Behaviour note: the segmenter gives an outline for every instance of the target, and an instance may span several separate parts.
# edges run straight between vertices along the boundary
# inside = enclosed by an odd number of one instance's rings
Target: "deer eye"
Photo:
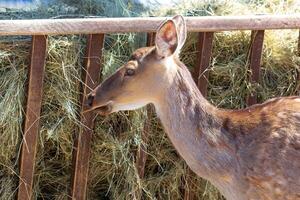
[[[127,69],[125,73],[125,76],[133,76],[135,74],[135,70],[133,69]]]

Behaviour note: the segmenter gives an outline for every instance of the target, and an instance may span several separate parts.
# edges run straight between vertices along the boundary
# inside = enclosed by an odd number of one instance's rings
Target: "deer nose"
[[[93,94],[89,94],[86,101],[86,104],[91,107],[93,105],[93,101],[95,97]]]

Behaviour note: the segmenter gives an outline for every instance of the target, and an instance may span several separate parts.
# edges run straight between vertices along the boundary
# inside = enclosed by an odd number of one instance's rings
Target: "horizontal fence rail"
[[[0,35],[47,35],[70,34],[82,34],[105,33],[143,32],[155,32],[160,23],[166,19],[166,17],[157,17],[153,18],[149,17],[137,17],[135,18],[91,18],[69,19],[46,19],[24,20],[0,20]],[[192,17],[185,17],[188,31],[193,32],[211,32],[222,31],[245,30],[256,30],[279,29],[293,29],[300,28],[300,14],[294,15],[263,15],[241,16],[214,16]]]
[[[42,100],[44,65],[47,49],[47,35],[54,35],[81,34],[88,34],[87,50],[85,61],[86,73],[84,79],[85,87],[83,88],[82,111],[85,110],[85,97],[98,83],[99,75],[101,68],[102,51],[105,34],[115,33],[138,32],[148,32],[148,39],[147,46],[153,45],[155,38],[154,33],[161,22],[167,19],[166,17],[148,17],[140,18],[92,18],[70,19],[47,19],[25,20],[0,20],[0,35],[29,35],[33,36],[32,42],[31,63],[29,67],[29,74],[26,113],[24,125],[24,138],[20,161],[20,176],[18,194],[18,199],[32,199],[34,195],[32,190],[36,152],[37,140],[39,132],[39,124],[40,112]],[[197,61],[194,68],[193,77],[203,95],[207,97],[208,85],[209,69],[212,53],[214,32],[221,31],[251,30],[251,47],[249,50],[249,70],[251,71],[249,79],[252,84],[257,84],[260,80],[260,69],[264,38],[264,31],[270,29],[300,29],[300,14],[295,15],[274,15],[228,16],[185,17],[187,24],[187,28],[189,32],[198,32],[197,55]],[[87,190],[89,162],[95,114],[91,113],[81,115],[81,121],[86,128],[76,134],[73,155],[73,171],[71,183],[69,199],[83,200],[87,198]],[[147,158],[147,142],[151,126],[150,121],[153,110],[148,106],[147,115],[149,119],[145,121],[142,137],[143,142],[139,148],[136,155],[136,166],[139,174],[139,178],[143,180]],[[195,176],[192,171],[188,170],[185,177],[184,194],[184,200],[192,200],[197,199],[194,187],[196,183]],[[257,103],[257,92],[253,91],[248,97],[248,106]],[[136,199],[142,199],[142,189],[135,194]],[[298,52],[300,57],[300,33],[299,31]],[[300,83],[300,70],[297,78]]]

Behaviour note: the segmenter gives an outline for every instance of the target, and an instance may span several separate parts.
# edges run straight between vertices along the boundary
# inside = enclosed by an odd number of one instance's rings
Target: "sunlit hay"
[[[141,46],[140,47],[145,45],[145,34],[140,34],[129,33],[125,34],[107,34],[105,37],[104,49],[103,54],[103,60],[102,79],[106,78],[113,73],[124,64],[128,61],[129,58],[132,53],[137,47],[137,46]]]
[[[59,37],[50,37],[48,40],[48,49],[46,61],[41,119],[41,125],[39,139],[39,148],[37,158],[37,163],[35,175],[35,193],[36,197],[47,199],[57,199],[66,198],[68,194],[68,189],[70,186],[73,139],[73,134],[79,131],[80,123],[79,119],[80,105],[80,88],[82,67],[83,47],[81,37],[73,36],[68,37],[63,36]]]
[[[16,174],[18,173],[18,167],[19,145],[21,138],[23,116],[24,110],[23,110],[25,91],[26,90],[25,85],[27,74],[27,70],[30,48],[30,42],[23,41],[16,43],[12,41],[2,41],[0,44],[0,199],[6,200],[13,199],[16,190],[17,184]]]
[[[121,112],[105,117],[98,117],[97,120],[95,130],[95,134],[90,165],[89,197],[91,200],[96,198],[101,199],[105,198],[118,199],[133,199],[139,189],[139,180],[136,167],[135,166],[135,153],[141,141],[140,137],[140,133],[142,129],[144,119],[143,112],[139,111],[135,111],[133,112]],[[105,45],[106,48],[103,55],[103,67],[102,76],[103,78],[107,77],[126,62],[134,49],[134,38],[141,35],[133,34],[116,34],[112,35],[107,35]]]
[[[299,30],[278,30],[276,31],[266,31],[264,51],[263,55],[262,64],[262,75],[261,73],[262,82],[259,93],[260,100],[263,101],[270,98],[278,96],[285,96],[296,95],[299,84],[299,81],[297,81],[297,70],[299,70],[300,62],[300,57],[297,55],[298,51],[297,46]]]
[[[141,116],[139,112],[129,112],[121,114],[115,114],[109,117],[102,118],[97,120],[97,124],[95,130],[95,141],[99,141],[93,143],[91,162],[90,184],[90,199],[100,198],[100,195],[103,199],[106,196],[112,199],[132,199],[135,193],[138,189],[138,176],[135,165],[135,153],[140,140],[137,133],[141,132],[142,124]]]
[[[209,70],[209,76],[208,97],[210,101],[219,107],[236,108],[242,108],[246,106],[246,100],[248,93],[249,84],[248,80],[249,74],[248,68],[248,64],[250,44],[250,32],[239,32],[224,32],[215,34],[213,48],[211,67]]]
[[[295,0],[283,1],[272,0],[256,1],[249,1],[223,0],[224,1],[216,0],[205,1],[193,0],[184,0],[174,6],[170,7],[165,6],[160,9],[154,9],[150,11],[151,15],[158,16],[172,16],[177,14],[181,14],[185,16],[212,16],[245,15],[251,15],[274,14],[294,14],[300,11],[300,5],[299,1]]]
[[[167,137],[162,128],[159,122],[154,118],[152,118],[151,123],[152,125],[149,131],[149,139],[147,145],[147,149],[148,157],[145,169],[145,177],[142,182],[144,186],[145,197],[148,199],[181,199],[182,193],[180,190],[181,184],[183,183],[181,179],[184,174],[184,161],[181,160],[174,148]]]

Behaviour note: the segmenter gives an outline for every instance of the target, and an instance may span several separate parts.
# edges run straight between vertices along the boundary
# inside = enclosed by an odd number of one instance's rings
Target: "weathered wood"
[[[147,33],[147,39],[146,44],[147,46],[151,46],[155,45],[155,39],[156,33],[154,32],[149,32],[151,33]]]
[[[101,59],[102,51],[104,36],[103,34],[92,34],[88,36],[88,38],[85,61],[85,77],[82,101],[82,110],[81,121],[83,125],[82,129],[78,135],[76,135],[73,154],[73,166],[72,183],[71,190],[70,199],[82,200],[86,199],[88,173],[92,134],[93,133],[95,113],[89,112],[84,113],[86,102],[86,96],[92,89],[96,87],[99,82],[100,71],[101,67]]]
[[[203,96],[207,96],[207,90],[208,78],[209,74],[207,69],[208,69],[211,57],[212,49],[212,44],[214,32],[200,32],[198,38],[198,44],[197,49],[198,53],[197,55],[196,66],[195,66],[193,75],[194,79],[197,84],[199,89],[201,92]]]
[[[151,125],[152,109],[150,105],[148,105],[146,109],[147,115],[147,119],[145,119],[145,120],[142,132],[142,142],[137,152],[136,159],[136,166],[138,171],[139,177],[140,179],[144,178],[145,168],[147,157],[147,152],[146,154],[147,149],[146,145],[148,140],[149,133]]]
[[[197,175],[195,175],[195,174],[192,170],[188,168],[187,171],[185,178],[184,199],[185,200],[192,200],[196,199],[196,195],[194,191],[195,189],[195,184]]]
[[[33,178],[35,166],[35,162],[37,147],[37,140],[39,132],[40,113],[41,109],[42,99],[43,79],[44,75],[44,68],[46,52],[47,44],[47,36],[42,35],[32,36],[31,59],[29,69],[27,101],[26,110],[23,133],[23,137],[21,154],[20,161],[20,176],[18,192],[18,200],[28,200],[32,199],[32,194]]]
[[[297,73],[297,86],[296,90],[298,93],[299,95],[300,93],[300,68],[298,68]],[[298,47],[297,51],[299,58],[300,56],[300,31],[299,29],[298,42]]]
[[[260,30],[258,31],[252,31],[251,37],[252,39],[252,43],[250,51],[250,68],[251,72],[250,81],[252,84],[259,83],[260,75],[260,68],[262,52],[263,48],[264,34],[264,30]],[[254,91],[252,94],[250,94],[247,100],[247,104],[250,105],[256,104],[257,102],[257,95]]]
[[[104,33],[129,32],[154,32],[162,21],[166,19],[165,17],[149,17],[147,18],[138,17],[134,18],[94,18],[72,19],[46,19],[24,20],[0,20],[0,35],[46,35],[69,34],[81,34]],[[193,32],[210,32],[236,30],[244,30],[289,29],[296,29],[300,28],[300,14],[295,14],[293,15],[260,15],[238,16],[214,16],[192,17],[185,17],[188,31]]]
[[[300,58],[300,31],[299,29],[298,40],[298,48],[297,49],[298,55]]]

